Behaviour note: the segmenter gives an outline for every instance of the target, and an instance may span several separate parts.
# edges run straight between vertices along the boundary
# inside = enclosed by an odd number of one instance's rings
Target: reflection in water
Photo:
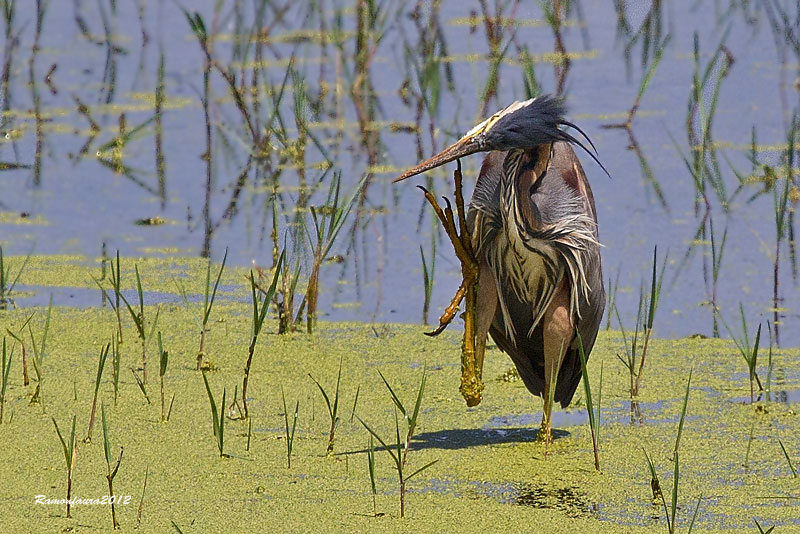
[[[562,25],[563,15],[566,14],[568,7],[571,2],[564,0],[554,0],[552,7],[546,10],[545,15],[553,31],[555,40],[555,51],[560,57],[554,64],[556,83],[556,94],[563,95],[567,76],[571,65],[571,62],[568,56],[562,32]]]
[[[630,403],[630,424],[633,425],[637,423],[641,426],[644,422],[644,419],[639,401],[633,399],[629,401]]]
[[[641,45],[641,65],[644,69],[654,58],[664,44],[662,40],[664,19],[663,12],[663,0],[652,0],[648,2],[630,2],[623,0],[614,0],[614,4],[617,20],[616,32],[618,41],[624,42],[624,57],[628,73],[630,73],[631,54],[637,45]],[[636,19],[641,19],[638,28],[634,30],[635,23],[630,22]],[[641,10],[648,9],[642,17]]]
[[[28,63],[29,83],[32,97],[35,126],[35,146],[33,172],[33,184],[37,187],[41,185],[42,157],[42,153],[44,144],[43,127],[43,122],[41,110],[41,103],[38,85],[38,79],[35,73],[35,63],[40,50],[40,39],[41,35],[45,9],[45,0],[36,0],[36,19],[33,42],[31,48],[31,52]],[[12,5],[11,10],[15,9]]]
[[[578,487],[554,488],[539,484],[528,483],[517,486],[518,494],[515,499],[515,504],[529,507],[559,510],[571,517],[575,517],[583,515],[596,513],[600,510],[598,503],[591,503]]]
[[[541,509],[548,509],[557,510],[570,517],[595,516],[601,511],[601,505],[588,499],[585,493],[578,487],[556,487],[538,482],[496,483],[485,482],[471,482],[472,486],[476,496],[492,498],[502,503]]]

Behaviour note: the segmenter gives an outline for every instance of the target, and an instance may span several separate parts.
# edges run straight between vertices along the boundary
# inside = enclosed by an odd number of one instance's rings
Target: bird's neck
[[[551,145],[547,144],[531,149],[520,149],[508,151],[503,166],[501,184],[501,209],[507,228],[515,233],[520,232],[533,233],[541,230],[542,222],[534,212],[530,194],[532,187],[538,179],[544,175],[550,158]]]

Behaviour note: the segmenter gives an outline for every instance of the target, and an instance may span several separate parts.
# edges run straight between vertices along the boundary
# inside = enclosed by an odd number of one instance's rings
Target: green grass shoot
[[[330,419],[329,439],[325,455],[332,456],[334,451],[335,435],[335,430],[339,423],[338,411],[339,399],[339,387],[340,385],[343,357],[341,357],[337,376],[336,387],[334,392],[333,403],[321,383],[310,374],[308,375],[317,386],[321,393],[326,403]]]
[[[678,451],[686,413],[690,391],[690,387],[693,371],[693,367],[690,371],[689,376],[687,382],[683,404],[678,426],[676,440],[674,448],[674,452],[677,456]]]
[[[675,526],[678,504],[678,492],[680,475],[679,464],[679,448],[680,440],[684,424],[688,402],[693,369],[689,373],[677,434],[673,454],[673,481],[670,506],[667,505],[666,499],[661,489],[657,471],[653,462],[645,449],[644,451],[651,476],[651,487],[654,500],[660,498],[664,509],[665,519],[669,534],[675,534]],[[697,516],[702,496],[699,497],[694,513],[689,526],[689,532],[691,532]]]
[[[205,343],[208,323],[219,285],[226,263],[228,253],[228,249],[226,248],[224,256],[215,280],[213,286],[211,284],[211,261],[209,260],[207,267],[204,289],[203,312],[201,326],[200,346],[198,351],[197,360],[197,370],[200,370],[205,356]],[[183,298],[186,300],[185,293]]]
[[[43,414],[45,411],[45,406],[43,388],[44,377],[43,368],[44,360],[46,353],[46,344],[49,331],[52,308],[52,294],[49,300],[48,310],[45,321],[44,329],[39,344],[37,345],[30,322],[28,322],[28,329],[34,354],[33,362],[34,370],[37,380],[37,385],[29,403],[33,404],[38,402],[41,405]]]
[[[31,257],[33,250],[29,252],[16,274],[12,276],[11,266],[6,264],[4,257],[2,245],[0,248],[0,309],[6,309],[9,303],[13,303],[10,298],[10,294],[12,293]]]
[[[640,291],[635,325],[629,341],[628,335],[622,322],[618,306],[614,309],[623,339],[623,345],[625,352],[624,357],[617,352],[617,358],[621,361],[628,371],[629,383],[629,392],[631,400],[633,401],[636,388],[637,359],[640,355],[639,348],[639,339],[642,328],[643,316],[642,312],[645,305],[645,298],[643,290],[640,287]]]
[[[794,179],[794,166],[798,125],[798,116],[796,110],[792,118],[791,127],[787,135],[787,148],[783,157],[785,165],[785,177],[783,181],[783,187],[779,189],[777,183],[772,187],[776,237],[773,270],[773,321],[776,343],[779,343],[779,326],[780,322],[779,315],[780,302],[779,291],[779,269],[781,254],[781,245],[785,240],[789,247],[793,247],[794,240],[789,236],[793,236],[792,215],[794,209],[790,208],[789,199],[790,190],[796,187]],[[790,248],[790,254],[795,250]]]
[[[644,287],[640,288],[640,293],[636,324],[629,347],[626,333],[619,315],[619,310],[614,307],[622,333],[626,354],[624,359],[620,354],[618,357],[628,370],[630,379],[630,395],[632,400],[638,397],[642,382],[644,367],[660,298],[664,273],[666,268],[667,258],[663,261],[659,272],[658,268],[657,245],[654,249],[649,293],[645,294]],[[640,348],[639,343],[640,332],[644,338]]]
[[[616,277],[613,284],[611,282],[611,278],[608,279],[608,288],[609,288],[607,300],[606,325],[606,329],[607,331],[611,329],[611,322],[612,316],[616,314],[619,318],[619,312],[616,304],[616,300],[619,288],[619,277],[622,269],[618,267]]]
[[[377,494],[376,481],[374,440],[372,435],[370,433],[367,452],[368,468],[371,486],[372,500],[373,516],[377,516],[376,498]]]
[[[300,306],[295,315],[294,298],[300,278],[301,270],[300,259],[301,255],[299,252],[295,254],[294,264],[290,266],[288,261],[284,261],[281,269],[279,269],[281,281],[280,292],[282,299],[278,309],[279,315],[278,321],[279,325],[278,331],[282,334],[288,333],[296,331],[296,326],[302,315],[304,304]],[[299,218],[294,224],[302,227],[305,223],[305,219]]]
[[[711,302],[713,322],[713,337],[718,338],[719,334],[718,316],[717,291],[719,278],[725,246],[727,242],[728,230],[727,223],[723,233],[721,240],[718,239],[713,224],[713,217],[710,213],[708,218],[709,226],[709,233],[711,245],[711,263],[712,267],[711,296]]]
[[[76,417],[74,414],[68,444],[65,440],[54,417],[50,416],[54,425],[63,450],[67,471],[66,517],[71,519],[70,507],[72,480],[72,475],[77,454],[76,441]]]
[[[772,389],[771,387],[773,371],[774,371],[773,358],[774,337],[771,322],[767,321],[768,332],[769,336],[768,355],[768,366],[764,389],[766,394],[767,403],[771,401],[771,395]]]
[[[121,312],[120,301],[122,296],[121,287],[121,274],[119,250],[117,250],[114,264],[111,267],[111,272],[112,284],[114,291],[114,296],[113,307],[117,320],[117,329],[118,343],[123,343],[123,337],[121,319]]]
[[[164,379],[167,369],[169,356],[168,351],[163,350],[162,335],[160,330],[157,334],[157,338],[160,364],[159,368],[160,388],[161,412],[161,421],[166,422],[170,419],[166,408],[165,396]]]
[[[354,399],[353,405],[351,410],[350,423],[353,423],[355,415],[360,392],[360,383],[355,394]]]
[[[9,380],[9,376],[11,365],[13,358],[13,345],[10,354],[7,354],[7,345],[6,338],[4,335],[2,343],[2,366],[0,366],[0,425],[2,425],[4,421],[4,416],[5,396]]]
[[[103,431],[104,445],[104,455],[107,468],[106,478],[109,490],[109,500],[111,508],[112,520],[112,528],[115,530],[119,528],[119,523],[116,517],[114,492],[113,487],[113,481],[117,474],[122,458],[124,450],[122,446],[113,468],[114,461],[112,456],[105,409],[105,405],[101,403],[101,415]]]
[[[668,515],[668,509],[661,489],[660,482],[655,465],[644,447],[643,449],[649,469],[651,477],[650,485],[654,501],[661,499],[665,511]],[[669,523],[669,517],[667,514],[667,523]]]
[[[322,262],[328,255],[336,239],[364,186],[368,175],[364,176],[348,199],[341,205],[339,200],[341,180],[341,172],[336,172],[331,182],[325,204],[322,209],[318,209],[313,206],[310,207],[315,233],[314,237],[307,231],[308,240],[312,250],[313,262],[308,282],[305,299],[307,330],[311,334],[317,318],[317,304],[319,289],[319,275]]]
[[[146,356],[148,343],[151,339],[156,329],[160,312],[160,305],[157,306],[155,316],[150,326],[149,332],[146,328],[146,322],[144,300],[144,295],[138,265],[135,265],[136,285],[138,300],[138,311],[133,308],[124,295],[120,293],[120,297],[124,303],[135,325],[141,344],[142,366],[142,383],[147,384],[147,360]]]
[[[88,429],[86,438],[84,440],[85,443],[90,443],[92,439],[93,427],[95,420],[97,400],[104,368],[110,348],[110,342],[104,346],[106,347],[101,347],[99,356],[93,397]]]
[[[758,324],[754,343],[751,347],[744,310],[742,303],[740,301],[739,312],[740,310],[741,330],[740,335],[736,335],[724,320],[720,313],[720,318],[724,327],[734,342],[740,354],[747,364],[750,387],[750,396],[751,404],[755,403],[755,386],[757,383],[759,391],[764,391],[757,373],[757,363],[761,334],[761,323]]]
[[[151,404],[151,400],[150,400],[146,390],[146,386],[141,379],[135,369],[132,366],[130,369],[139,388],[146,400],[148,405]]]
[[[602,393],[602,363],[601,370],[597,409],[595,410],[589,378],[586,359],[581,336],[577,333],[578,341],[578,353],[580,358],[585,397],[591,434],[594,456],[595,469],[600,472],[599,449],[600,400]],[[551,391],[555,389],[551,384]]]
[[[225,387],[223,390],[222,401],[218,408],[216,401],[208,382],[205,371],[201,371],[210,404],[212,420],[213,432],[216,439],[216,444],[221,458],[226,456],[224,452],[224,432],[225,414],[226,392]]]
[[[772,526],[765,530],[764,527],[761,526],[758,521],[754,518],[753,520],[758,529],[759,533],[762,534],[768,534],[772,533],[775,528],[775,525]]]
[[[281,388],[285,428],[285,435],[287,450],[287,468],[291,470],[291,460],[293,451],[296,428],[299,410],[299,399],[296,403],[291,428],[289,424],[289,413],[287,408],[285,394],[282,386]]]
[[[92,278],[103,294],[104,301],[108,301],[115,313],[117,321],[117,342],[122,344],[123,338],[121,316],[121,309],[120,305],[122,297],[120,260],[119,251],[117,249],[115,260],[109,262],[111,265],[110,271],[111,277],[111,283],[114,295],[113,299],[111,298],[101,282],[102,279]],[[105,275],[105,267],[103,270],[103,278]]]
[[[424,324],[428,324],[428,317],[431,298],[434,284],[436,249],[436,241],[434,236],[431,241],[432,245],[431,254],[430,267],[426,259],[422,246],[419,247],[421,259],[423,276],[424,297],[422,319]]]
[[[751,449],[751,446],[753,438],[755,426],[755,418],[751,424],[746,451],[745,458],[743,466],[745,469],[749,469],[749,457]]]
[[[363,426],[383,447],[392,458],[398,475],[400,494],[400,515],[404,518],[405,510],[405,501],[406,485],[409,480],[438,462],[438,459],[426,464],[409,474],[406,474],[406,466],[412,438],[416,429],[426,382],[426,369],[424,368],[413,411],[408,411],[382,373],[379,373],[390,394],[395,407],[395,444],[390,446],[362,419],[357,416]],[[401,440],[400,424],[398,417],[398,410],[403,416],[406,425],[405,437]]]
[[[647,310],[644,322],[645,328],[644,332],[645,336],[638,368],[636,375],[635,387],[633,393],[634,397],[638,396],[640,390],[646,356],[650,338],[652,333],[655,317],[660,299],[663,278],[666,266],[667,258],[666,256],[659,273],[657,275],[657,246],[654,247],[650,293],[646,308]]]
[[[137,518],[136,529],[140,528],[146,490],[149,473],[149,465],[147,465],[145,472],[140,500],[137,511]]]
[[[111,344],[112,350],[112,379],[114,391],[114,404],[116,407],[119,393],[119,383],[120,371],[121,355],[119,347],[119,341],[117,336],[112,336]]]
[[[121,311],[120,302],[122,294],[121,289],[121,274],[119,250],[117,250],[115,260],[111,267],[111,274],[112,284],[114,291],[114,296],[113,307],[117,320],[117,330],[118,342],[122,343],[123,339],[121,319]],[[111,298],[107,300],[111,303]]]
[[[779,443],[785,458],[787,462],[794,479],[798,477],[797,469],[794,466],[788,453],[784,445],[779,438]]]
[[[252,361],[259,335],[262,329],[267,312],[276,290],[278,280],[285,257],[285,250],[279,258],[270,286],[264,293],[262,298],[259,298],[260,291],[255,281],[254,273],[251,270],[249,278],[250,282],[252,309],[253,312],[251,326],[251,338],[248,351],[248,358],[245,367],[242,388],[243,417],[246,419],[249,415],[247,401],[247,388],[249,380]]]
[[[18,329],[16,333],[7,327],[6,332],[17,342],[20,344],[21,350],[23,385],[27,387],[30,382],[27,359],[27,352],[24,337],[24,331],[27,326],[36,313],[32,312]]]

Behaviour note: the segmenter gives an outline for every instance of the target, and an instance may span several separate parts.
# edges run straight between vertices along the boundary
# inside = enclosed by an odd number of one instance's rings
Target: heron
[[[576,126],[566,120],[563,100],[548,96],[513,103],[476,126],[454,144],[399,176],[397,182],[477,152],[486,152],[466,215],[462,211],[460,162],[456,174],[456,198],[461,234],[457,231],[449,200],[443,211],[429,192],[424,192],[444,224],[462,266],[464,281],[433,335],[440,333],[453,319],[461,300],[467,298],[466,324],[464,352],[469,352],[467,338],[474,334],[475,360],[479,378],[488,334],[499,349],[509,355],[528,391],[544,400],[540,439],[550,443],[552,403],[568,407],[582,376],[579,350],[588,358],[594,344],[605,307],[605,299],[595,203],[590,185],[573,146],[583,149],[606,172],[590,139]],[[473,295],[475,319],[469,324],[470,291]],[[564,126],[578,132],[594,151],[566,130]],[[471,402],[480,402],[481,383]],[[470,402],[462,376],[462,392]]]

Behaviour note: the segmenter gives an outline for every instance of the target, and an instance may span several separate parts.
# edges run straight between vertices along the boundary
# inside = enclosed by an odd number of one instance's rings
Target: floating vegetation
[[[75,499],[107,496],[114,529],[245,531],[270,523],[296,532],[338,525],[341,530],[440,531],[533,529],[599,533],[703,530],[781,532],[797,529],[798,401],[798,312],[797,209],[800,199],[796,71],[800,58],[800,7],[788,0],[669,3],[551,1],[395,2],[386,0],[289,2],[219,0],[182,8],[174,2],[0,1],[0,175],[0,329],[4,338],[0,375],[0,450],[13,452],[2,476],[4,531],[107,529],[108,506],[79,506]],[[515,369],[493,343],[488,343],[483,407],[466,409],[451,389],[458,374],[459,332],[421,343],[419,320],[427,322],[430,308],[443,307],[462,273],[439,252],[443,233],[422,199],[387,182],[406,161],[425,158],[461,135],[483,111],[542,94],[559,94],[613,171],[614,180],[597,179],[598,169],[580,154],[592,183],[607,270],[607,322],[584,369],[584,390],[554,422],[553,441],[545,449],[534,443],[538,418]],[[100,403],[104,448],[76,439],[80,423],[90,437]],[[432,173],[419,181],[435,197],[443,193],[445,174]],[[462,161],[464,188],[471,190],[481,161]],[[50,420],[54,423],[67,469],[58,468]],[[424,397],[419,409],[399,401],[401,390]],[[217,454],[206,454],[209,411]],[[31,506],[30,497],[44,495],[50,504]],[[650,246],[679,253],[657,258]],[[591,441],[595,458],[595,469],[586,469]],[[119,504],[131,492],[139,507]],[[301,402],[311,418],[298,423]],[[320,394],[326,408],[315,423]],[[641,446],[647,464],[633,459]],[[159,476],[148,483],[150,464]]]

